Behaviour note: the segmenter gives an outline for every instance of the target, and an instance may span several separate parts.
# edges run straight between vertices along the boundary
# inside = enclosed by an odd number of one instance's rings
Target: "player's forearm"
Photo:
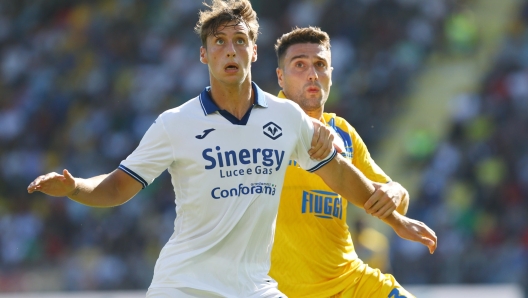
[[[82,204],[93,207],[112,207],[125,203],[119,200],[119,195],[116,188],[111,181],[108,181],[108,174],[104,174],[98,176],[86,179],[80,178],[75,178],[75,189],[67,196],[71,199]]]
[[[397,233],[397,229],[401,228],[403,224],[404,219],[408,218],[404,215],[403,215],[396,210],[391,213],[391,214],[384,218],[380,218],[381,222],[382,221],[389,226]]]
[[[391,214],[386,217],[381,219],[384,223],[391,227],[398,234],[398,230],[402,228],[404,224],[403,221],[406,217],[395,210]]]
[[[401,218],[399,217],[403,216],[398,212],[396,210],[391,213],[391,214],[384,218],[380,219],[382,221],[389,226],[394,229],[400,224],[401,224]]]
[[[368,179],[354,166],[343,157],[337,154],[334,159],[316,172],[330,188],[353,204],[361,208],[370,197],[374,193],[375,189],[372,182]]]

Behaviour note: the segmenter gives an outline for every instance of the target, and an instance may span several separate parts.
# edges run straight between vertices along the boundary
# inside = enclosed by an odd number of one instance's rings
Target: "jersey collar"
[[[202,92],[199,96],[200,102],[205,115],[208,115],[218,111],[220,111],[220,109],[214,102],[211,97],[209,92],[212,87],[208,86]],[[264,92],[260,89],[256,83],[252,82],[252,88],[254,92],[255,96],[255,105],[260,107],[267,108],[268,106],[265,97]]]

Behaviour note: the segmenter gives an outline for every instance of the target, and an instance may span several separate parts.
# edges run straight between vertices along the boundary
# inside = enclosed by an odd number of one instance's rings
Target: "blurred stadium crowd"
[[[190,0],[74,0],[2,0],[0,4],[0,291],[131,289],[146,289],[151,280],[154,263],[162,246],[172,234],[175,213],[172,186],[166,173],[124,206],[107,209],[89,208],[66,199],[26,194],[25,188],[37,175],[66,168],[78,178],[111,172],[135,147],[146,130],[159,113],[199,94],[209,81],[207,67],[199,62],[199,39],[193,30],[202,1]],[[526,198],[528,194],[527,88],[528,44],[524,13],[514,29],[492,71],[486,78],[479,93],[461,95],[454,110],[452,128],[449,138],[432,147],[425,155],[410,156],[410,163],[425,170],[422,191],[411,200],[410,215],[426,222],[439,233],[440,249],[433,257],[418,253],[402,242],[394,241],[392,266],[399,281],[405,283],[527,281],[526,260],[528,241]],[[253,80],[265,90],[278,93],[273,46],[275,39],[295,26],[318,25],[331,35],[334,72],[332,94],[326,109],[344,117],[355,126],[373,153],[388,121],[399,109],[400,100],[431,50],[451,43],[456,50],[465,49],[467,40],[454,33],[464,31],[464,22],[457,18],[455,0],[252,0],[261,24],[258,61],[253,65]]]
[[[397,277],[405,282],[412,283],[516,283],[528,288],[528,4],[525,0],[518,10],[518,16],[513,17],[507,33],[502,41],[498,55],[491,62],[489,73],[484,74],[477,92],[462,93],[453,99],[448,134],[445,139],[437,141],[425,136],[418,147],[422,148],[409,155],[409,166],[419,167],[424,172],[419,194],[413,198],[409,212],[410,217],[426,220],[436,232],[439,238],[439,248],[432,258],[415,249],[407,243],[397,240],[392,251],[393,268]]]

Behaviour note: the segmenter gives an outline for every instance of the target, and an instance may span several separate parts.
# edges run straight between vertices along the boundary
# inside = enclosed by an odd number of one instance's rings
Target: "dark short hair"
[[[275,46],[275,50],[278,62],[279,67],[281,67],[286,52],[289,47],[296,44],[307,43],[312,43],[322,45],[325,49],[330,50],[330,39],[329,35],[318,27],[309,26],[301,28],[296,27],[288,33],[283,34],[280,38],[277,39]]]
[[[199,19],[195,27],[195,32],[201,37],[202,46],[206,47],[206,42],[208,35],[216,36],[218,31],[221,30],[222,25],[235,21],[239,24],[242,23],[246,24],[249,30],[249,37],[255,44],[259,30],[259,26],[256,13],[253,9],[249,0],[213,0],[210,6],[204,2],[204,5],[210,10],[200,11],[199,15]]]

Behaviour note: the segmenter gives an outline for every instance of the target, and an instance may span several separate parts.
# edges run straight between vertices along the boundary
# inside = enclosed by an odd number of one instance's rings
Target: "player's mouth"
[[[307,88],[307,92],[310,93],[318,93],[320,92],[320,88],[313,86],[311,86]]]
[[[226,65],[225,64],[224,70],[228,73],[233,73],[237,72],[239,68],[238,65],[239,64],[234,63],[230,63]]]

